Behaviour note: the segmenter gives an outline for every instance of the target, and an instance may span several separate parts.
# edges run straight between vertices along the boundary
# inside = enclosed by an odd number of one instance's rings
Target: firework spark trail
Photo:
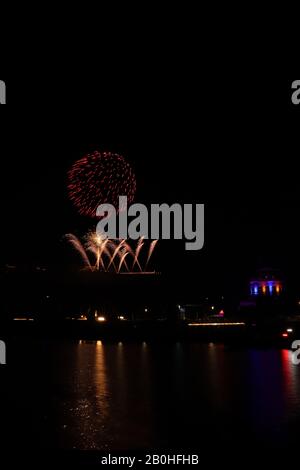
[[[126,256],[130,253],[129,252],[125,252],[122,256],[119,264],[119,267],[117,272],[119,273],[121,269],[122,265],[125,261]]]
[[[111,252],[109,251],[109,247],[111,243],[112,242],[108,239],[103,240],[99,237],[95,236],[93,233],[88,235],[87,240],[87,245],[86,243],[87,250],[91,251],[95,256],[96,260],[95,269],[100,270],[100,263],[104,271],[107,271],[104,261],[103,257],[104,253],[108,258],[109,259],[111,259]],[[114,268],[116,269],[115,265]]]
[[[114,272],[120,273],[122,266],[129,272],[129,271],[133,272],[136,265],[140,272],[145,272],[158,240],[152,241],[149,248],[146,264],[143,270],[139,260],[142,248],[145,244],[143,236],[139,239],[135,250],[132,249],[125,239],[117,240],[105,239],[90,231],[85,238],[85,242],[84,246],[75,235],[71,234],[64,235],[68,241],[76,250],[80,254],[85,266],[92,270],[95,269],[99,271],[101,269],[105,272],[109,271],[112,266]],[[132,260],[131,270],[130,270],[126,259],[129,254]],[[96,260],[92,264],[87,253],[91,253]],[[119,264],[117,268],[115,261],[117,256],[119,259]]]
[[[135,255],[135,254],[133,250],[130,245],[125,241],[127,240],[124,240],[124,246],[123,250],[128,252],[134,259]],[[127,270],[129,271],[129,267],[127,265],[126,260],[125,263],[124,263]]]
[[[127,254],[131,254],[130,253],[126,248],[127,247],[123,247],[118,253],[118,254],[121,260],[123,256],[123,255],[127,253]],[[127,270],[128,271],[129,271],[129,267],[126,261],[125,256],[122,262]],[[125,244],[125,239],[124,242]]]
[[[111,240],[109,240],[109,245],[108,245],[111,250],[111,252],[109,252],[109,260],[110,260],[109,264],[107,268],[107,272],[109,268],[112,263],[112,265],[115,271],[117,270],[116,266],[114,262],[114,254],[116,250],[119,247]]]
[[[74,235],[72,234],[67,234],[66,233],[65,238],[75,249],[81,256],[82,259],[85,265],[86,266],[90,269],[92,269],[91,263],[83,246],[79,239]]]
[[[125,241],[127,240],[124,240],[124,247],[126,250],[127,251],[130,253],[133,258],[134,258],[135,254],[133,250],[130,245]]]
[[[74,163],[68,174],[68,188],[69,196],[81,215],[92,217],[96,217],[96,210],[99,205],[105,203],[109,203],[118,208],[118,200],[119,196],[127,196],[129,204],[133,201],[136,190],[136,178],[130,166],[123,157],[117,154],[109,152],[96,152],[87,155]]]
[[[112,256],[110,262],[108,266],[108,270],[109,269],[114,260],[114,259],[117,255],[121,249],[125,241],[126,240],[122,240],[118,246],[116,247]]]
[[[95,245],[90,244],[86,246],[86,251],[92,253],[94,257],[96,260],[95,264],[92,266],[95,268],[99,270],[100,270],[100,263],[102,267],[105,272],[105,266],[102,257],[100,257],[99,250]]]
[[[134,259],[134,261],[132,267],[132,271],[134,268],[135,264],[137,264],[141,272],[142,270],[141,266],[138,260],[139,255],[142,248],[144,244],[144,237],[141,237],[138,242],[138,243],[135,254]]]
[[[159,240],[153,240],[150,245],[148,256],[145,267],[145,271],[147,267],[154,250],[158,241]]]
[[[86,250],[87,252],[91,252],[94,256],[96,260],[96,262],[94,266],[97,270],[100,270],[100,263],[102,267],[104,271],[105,270],[105,266],[100,252],[100,246],[94,242],[90,234],[88,234],[86,238],[86,242],[85,244]]]
[[[102,261],[102,255],[105,254],[110,258],[111,255],[107,245],[109,244],[109,240],[107,239],[103,241],[102,242],[102,243],[99,250],[99,257]],[[104,265],[104,261],[103,260],[103,265],[105,270],[106,270]]]

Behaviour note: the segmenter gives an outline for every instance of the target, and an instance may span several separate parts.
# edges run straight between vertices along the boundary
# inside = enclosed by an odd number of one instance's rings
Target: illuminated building
[[[250,295],[253,297],[259,297],[276,296],[280,295],[283,291],[283,285],[282,281],[276,273],[269,269],[263,269],[265,270],[260,270],[256,278],[250,281]]]

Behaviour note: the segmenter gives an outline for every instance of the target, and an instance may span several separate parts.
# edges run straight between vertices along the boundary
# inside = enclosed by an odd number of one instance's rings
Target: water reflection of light
[[[283,386],[282,369],[280,358],[280,352],[275,349],[262,350],[256,349],[250,349],[248,352],[248,373],[247,378],[249,381],[249,403],[248,408],[254,431],[259,438],[264,440],[266,435],[272,441],[280,441],[284,439],[286,430],[284,425],[286,413],[285,395],[282,390]]]
[[[73,438],[73,448],[83,449],[99,449],[102,445],[102,433],[108,426],[109,407],[110,405],[105,353],[105,348],[101,341],[88,342],[81,339],[77,344],[76,355],[76,361],[71,371],[70,382],[74,384],[72,397],[70,398],[70,402],[66,401],[63,404],[63,413],[68,423],[69,435],[65,438]]]
[[[294,364],[292,360],[294,352],[286,349],[281,351],[282,376],[283,388],[286,410],[285,416],[289,423],[290,423],[288,428],[292,430],[291,435],[295,436],[295,440],[298,435],[298,429],[293,423],[299,422],[300,412],[300,369],[299,365]]]
[[[289,350],[285,349],[281,351],[281,357],[282,369],[284,381],[284,386],[286,394],[286,398],[289,400],[298,398],[297,399],[299,403],[299,395],[300,383],[299,379],[300,379],[298,366],[294,365],[292,361],[292,356],[293,352]]]
[[[230,376],[230,364],[225,365],[224,358],[224,345],[214,343],[210,342],[207,352],[208,366],[209,368],[208,379],[211,385],[211,389],[214,394],[214,398],[219,405],[226,395],[229,396],[230,379],[227,378]],[[220,390],[223,392],[220,395]]]
[[[108,394],[107,380],[107,376],[105,358],[105,350],[102,341],[98,340],[96,343],[96,349],[94,371],[94,382],[96,394],[98,411],[100,415],[105,415],[107,411],[108,407],[108,402],[107,398]]]
[[[230,388],[232,383],[231,378],[230,364],[224,361],[224,345],[210,342],[207,349],[206,354],[205,380],[207,381],[207,386],[210,392],[210,399],[216,408],[222,407],[224,400],[228,402],[232,393]],[[201,365],[202,369],[203,365]]]

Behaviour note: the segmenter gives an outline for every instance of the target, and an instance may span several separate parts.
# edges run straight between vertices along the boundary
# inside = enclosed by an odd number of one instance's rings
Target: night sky
[[[22,265],[43,264],[56,268],[67,262],[61,240],[66,231],[81,235],[95,226],[95,221],[80,217],[67,197],[66,174],[72,163],[89,151],[100,150],[121,153],[131,164],[137,176],[137,201],[147,204],[160,202],[205,203],[205,248],[199,252],[186,252],[182,242],[162,242],[157,248],[154,261],[156,269],[184,276],[187,272],[205,289],[215,289],[219,292],[228,291],[235,285],[242,287],[258,268],[268,266],[280,269],[293,286],[300,282],[300,231],[299,130],[300,110],[290,102],[292,80],[261,78],[192,81],[190,86],[180,90],[172,85],[165,76],[158,89],[138,90],[132,82],[130,91],[125,85],[113,88],[103,99],[95,87],[85,89],[84,100],[74,104],[75,83],[71,89],[64,83],[47,95],[47,100],[41,100],[45,86],[40,82],[27,82],[31,99],[31,106],[22,106],[23,89],[17,81],[7,81],[9,106],[1,108],[1,138],[0,142],[2,215],[1,232],[1,263]],[[54,97],[58,104],[55,108],[52,103]]]

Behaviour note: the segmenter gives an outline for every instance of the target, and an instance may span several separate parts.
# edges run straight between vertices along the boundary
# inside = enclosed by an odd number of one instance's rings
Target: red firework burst
[[[135,176],[130,166],[123,157],[117,154],[109,152],[101,152],[96,151],[75,162],[68,173],[68,188],[69,196],[81,215],[92,217],[96,217],[96,212],[97,208],[100,204],[109,203],[113,205],[117,208],[119,196],[127,196],[129,205],[133,201],[136,189],[136,181]]]

